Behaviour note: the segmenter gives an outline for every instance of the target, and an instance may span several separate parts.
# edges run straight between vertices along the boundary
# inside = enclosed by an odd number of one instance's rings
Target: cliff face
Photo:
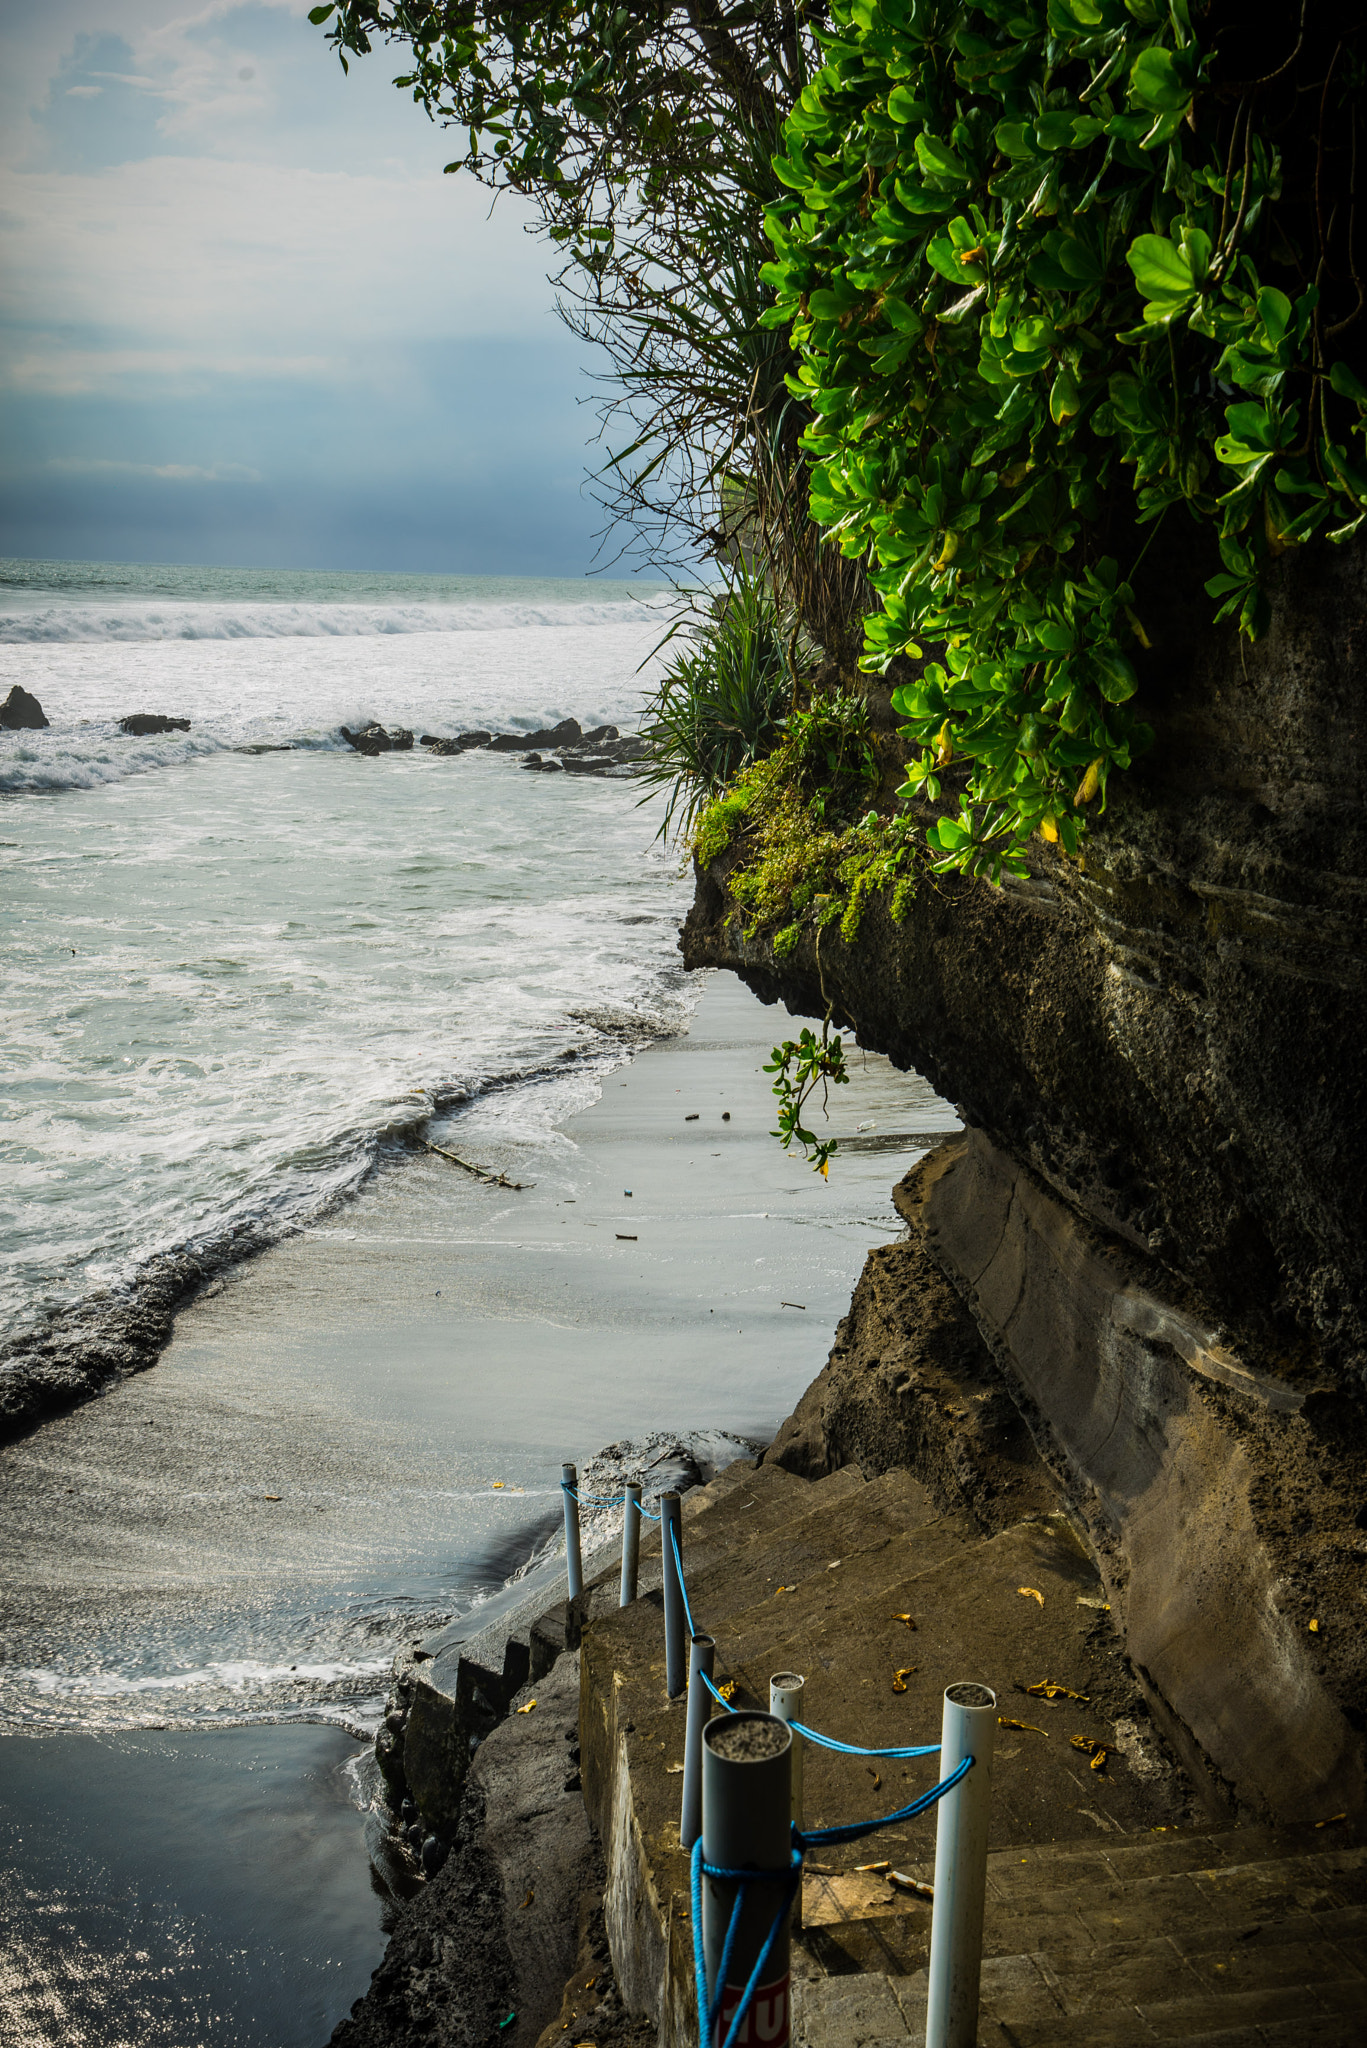
[[[1270,635],[1243,652],[1224,629],[1200,628],[1197,603],[1145,606],[1166,624],[1144,682],[1157,743],[1096,822],[1076,863],[1040,845],[1030,881],[1003,886],[926,876],[904,924],[873,901],[852,945],[831,925],[776,961],[768,931],[751,935],[726,890],[735,847],[702,874],[683,942],[687,964],[731,967],[761,996],[856,1028],[861,1042],[921,1071],[983,1131],[1091,1220],[1158,1262],[1168,1288],[1192,1295],[1268,1367],[1305,1386],[1367,1387],[1367,1246],[1360,1160],[1367,1119],[1367,813],[1367,712],[1367,548],[1289,557],[1279,566]]]
[[[1095,824],[1076,863],[1040,845],[1029,880],[1004,886],[927,876],[900,926],[874,901],[853,944],[805,925],[797,948],[780,960],[727,892],[743,843],[702,872],[682,941],[687,964],[729,967],[763,997],[855,1029],[861,1042],[921,1071],[961,1109],[969,1140],[915,1209],[925,1254],[969,1312],[1103,1566],[1134,1666],[1194,1767],[1203,1761],[1239,1804],[1274,1813],[1322,1788],[1360,1807],[1367,1700],[1360,1652],[1367,1527],[1367,1232],[1360,1161],[1367,1130],[1367,853],[1363,670],[1367,655],[1367,549],[1288,556],[1277,567],[1272,631],[1253,649],[1201,623],[1209,608],[1170,553],[1138,599],[1153,640],[1143,687],[1157,743]],[[855,1404],[826,1395],[828,1441],[778,1454],[839,1463],[841,1433],[863,1442],[870,1428],[866,1382]],[[907,1434],[906,1393],[889,1389],[871,1440]]]

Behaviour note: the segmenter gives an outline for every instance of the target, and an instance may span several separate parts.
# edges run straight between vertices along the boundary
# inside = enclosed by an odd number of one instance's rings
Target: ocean
[[[289,1229],[361,1182],[385,1145],[426,1124],[437,1105],[470,1100],[578,1051],[587,1087],[596,1060],[678,1017],[683,985],[673,936],[687,891],[630,790],[586,777],[529,775],[506,756],[358,758],[339,734],[371,719],[445,736],[465,729],[530,730],[568,717],[635,728],[644,684],[638,672],[663,632],[661,595],[618,585],[9,563],[0,567],[0,699],[17,682],[41,701],[50,729],[0,735],[0,904],[6,964],[0,1110],[0,1346],[103,1289],[125,1287],[152,1253]],[[117,721],[143,709],[191,719],[190,732],[129,739]],[[540,1097],[507,1098],[509,1118]]]
[[[530,774],[506,754],[357,756],[339,734],[373,718],[422,733],[535,729],[566,717],[634,729],[671,600],[637,585],[0,563],[0,700],[16,682],[41,700],[48,730],[0,734],[0,1358],[127,1307],[160,1259],[197,1257],[221,1276],[185,1311],[160,1362],[0,1451],[0,2039],[53,2048],[319,2048],[378,1963],[394,1899],[366,1853],[385,1823],[369,1752],[395,1647],[490,1598],[556,1538],[559,1460],[657,1430],[765,1440],[819,1368],[868,1249],[898,1231],[888,1188],[952,1113],[918,1078],[862,1058],[839,1107],[845,1133],[867,1132],[825,1183],[773,1144],[765,1058],[789,1025],[729,979],[685,976],[676,938],[693,886],[632,778]],[[189,732],[130,739],[118,720],[140,710],[189,718]],[[431,1142],[506,1175],[519,1189],[490,1188],[426,1149]]]

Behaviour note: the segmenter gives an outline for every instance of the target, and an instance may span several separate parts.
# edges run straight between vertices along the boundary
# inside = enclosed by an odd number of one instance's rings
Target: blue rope
[[[794,1831],[794,1838],[803,1849],[856,1841],[882,1828],[915,1818],[935,1804],[963,1779],[975,1761],[971,1756],[964,1759],[953,1773],[907,1806],[873,1820],[811,1831]]]
[[[789,1725],[798,1733],[819,1746],[840,1754],[864,1758],[913,1759],[940,1753],[940,1744],[885,1749],[868,1749],[848,1744],[819,1733],[799,1721],[794,1721]]]
[[[676,1569],[677,1580],[682,1598],[690,1637],[698,1634],[694,1623],[685,1583],[676,1529],[671,1523],[669,1533]]]
[[[612,1508],[624,1504],[625,1496],[599,1501],[583,1501],[575,1489],[567,1482],[561,1481],[561,1490],[581,1506],[590,1510]]]
[[[715,1700],[729,1712],[737,1712],[726,1697],[721,1693],[708,1675],[704,1671],[698,1674],[702,1679],[704,1684]]]
[[[727,1986],[747,1885],[758,1882],[786,1883],[784,1896],[747,1982],[721,2048],[733,2048],[735,2044],[796,1893],[801,1876],[802,1848],[794,1847],[788,1872],[763,1872],[752,1869],[732,1870],[704,1863],[701,1838],[693,1846],[691,1861],[691,1897],[696,1993],[700,2025],[700,2048],[710,2048]],[[738,1884],[718,1969],[715,2001],[708,1998],[702,1928],[702,1879],[704,1875]]]

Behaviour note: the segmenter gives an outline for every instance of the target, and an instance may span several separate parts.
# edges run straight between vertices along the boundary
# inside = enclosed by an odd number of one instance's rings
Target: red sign
[[[790,2036],[791,2008],[790,1992],[791,1978],[789,1974],[769,1985],[758,1987],[737,2034],[734,2048],[787,2048]],[[722,2048],[744,1991],[744,1984],[725,1986],[713,2048]]]

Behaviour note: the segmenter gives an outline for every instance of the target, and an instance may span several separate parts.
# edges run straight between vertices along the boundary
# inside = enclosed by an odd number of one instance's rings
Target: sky
[[[583,482],[596,459],[589,352],[556,321],[543,243],[525,231],[530,212],[442,169],[459,145],[393,85],[403,53],[379,51],[344,73],[302,0],[0,0],[0,555],[38,558],[468,573],[580,574],[592,564],[601,518]]]

